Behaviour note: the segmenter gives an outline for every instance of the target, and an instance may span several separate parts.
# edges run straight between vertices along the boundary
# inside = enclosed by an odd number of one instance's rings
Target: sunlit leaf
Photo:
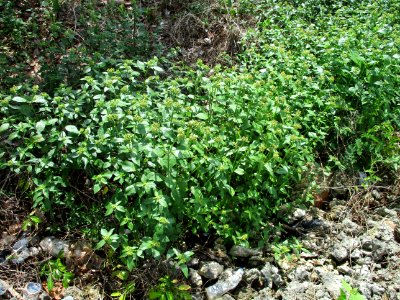
[[[76,134],[79,134],[79,131],[76,126],[72,125],[67,125],[65,128],[66,131]]]

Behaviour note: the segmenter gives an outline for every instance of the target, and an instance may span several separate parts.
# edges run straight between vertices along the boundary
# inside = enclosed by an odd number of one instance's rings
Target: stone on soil
[[[245,258],[253,256],[256,256],[260,254],[260,251],[256,249],[252,249],[241,246],[236,245],[234,246],[233,246],[229,252],[230,255],[234,257],[238,257]]]
[[[283,279],[282,278],[280,274],[279,276],[279,271],[277,267],[274,266],[270,263],[266,263],[264,267],[262,268],[261,272],[264,276],[268,286],[271,287],[272,285],[272,283],[279,287],[283,285],[284,283]]]
[[[70,286],[68,287],[67,287],[64,293],[64,296],[71,296],[75,299],[73,300],[84,300],[84,295],[83,291],[78,288],[79,287],[74,286]]]
[[[210,262],[202,262],[200,266],[198,273],[202,276],[209,279],[215,279],[219,277],[219,276],[223,271],[224,267],[220,264],[216,262],[212,261]]]
[[[397,212],[394,210],[389,209],[385,207],[381,207],[375,210],[375,212],[379,215],[383,217],[396,218],[397,218]]]
[[[306,215],[306,211],[302,209],[298,208],[296,208],[293,212],[288,218],[288,223],[290,224],[294,224],[294,223],[299,221],[305,217]]]
[[[55,238],[56,237],[46,237],[39,244],[43,251],[47,252],[54,257],[56,257],[62,252],[67,255],[69,248],[69,244],[65,241],[60,240]]]
[[[343,276],[335,274],[332,272],[321,272],[320,274],[320,278],[323,285],[334,299],[338,298],[340,294],[340,289],[342,286],[342,281],[344,278]]]
[[[250,285],[254,282],[260,282],[262,279],[262,274],[259,269],[253,268],[251,269],[245,269],[243,277],[244,281]]]
[[[226,294],[221,297],[217,298],[217,300],[235,300],[235,298],[234,298],[230,295],[228,294]]]
[[[267,287],[259,291],[252,300],[270,300],[274,299],[272,290],[271,289]]]
[[[203,284],[202,278],[201,277],[195,269],[189,268],[189,279],[192,284],[197,287],[201,287]]]
[[[244,273],[243,269],[239,269],[235,271],[232,271],[234,270],[230,268],[228,269],[227,269],[222,273],[218,282],[211,286],[206,288],[206,292],[208,300],[213,300],[223,296],[223,295],[232,290],[235,289],[242,279],[242,277]]]
[[[287,277],[293,281],[295,281],[301,282],[308,281],[310,278],[310,273],[307,266],[302,265],[298,267],[292,272]]]
[[[335,259],[336,262],[340,263],[344,262],[347,259],[348,255],[348,251],[345,247],[341,245],[336,245],[338,246],[334,246],[331,252],[331,256]]]

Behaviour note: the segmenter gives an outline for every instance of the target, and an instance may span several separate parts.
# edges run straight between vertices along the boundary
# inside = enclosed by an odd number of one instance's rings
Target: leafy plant
[[[272,245],[271,249],[272,249],[274,256],[275,260],[278,261],[285,257],[290,259],[292,257],[299,257],[302,251],[303,252],[308,252],[299,241],[299,240],[295,238],[290,238],[292,239],[281,241],[279,241]]]
[[[167,276],[160,278],[160,283],[154,288],[150,291],[148,295],[149,299],[172,300],[185,300],[192,299],[190,293],[187,291],[190,290],[190,286],[186,285],[180,285],[176,279],[172,280]]]
[[[205,75],[210,69],[200,62],[197,71],[185,70],[182,77],[160,81],[160,74],[163,70],[155,59],[145,63],[126,61],[105,72],[85,77],[82,89],[74,91],[62,85],[54,97],[28,90],[24,97],[14,95],[6,96],[1,109],[7,128],[2,132],[10,143],[5,149],[3,167],[18,173],[28,173],[34,185],[32,192],[34,204],[50,212],[55,205],[74,209],[77,195],[70,187],[79,185],[104,203],[106,217],[110,218],[111,229],[102,228],[98,248],[108,245],[114,251],[119,250],[121,259],[132,269],[137,259],[146,255],[158,258],[169,243],[179,237],[182,224],[194,233],[213,229],[221,236],[239,242],[244,242],[255,235],[265,222],[291,195],[291,183],[299,181],[313,160],[312,146],[316,137],[306,137],[298,131],[298,121],[291,116],[287,101],[276,105],[269,100],[259,104],[259,97],[269,90],[252,79],[251,74],[239,75],[236,70],[225,70],[232,78],[223,85],[219,74],[208,79]],[[77,182],[69,174],[79,174],[88,179],[85,183]],[[258,94],[242,96],[254,87]],[[244,174],[253,174],[248,180]],[[22,91],[20,86],[15,92]]]
[[[187,251],[183,253],[182,253],[177,249],[175,248],[173,248],[169,250],[167,254],[167,259],[172,259],[176,260],[178,266],[182,271],[182,272],[187,279],[189,276],[189,272],[188,268],[186,264],[189,262],[191,257],[191,256],[195,253],[191,251]]]
[[[35,212],[33,212],[29,214],[23,222],[22,226],[22,230],[25,231],[33,226],[34,226],[36,230],[38,229],[38,225],[43,221],[36,215],[35,216]]]
[[[73,273],[69,272],[64,264],[62,263],[61,258],[58,258],[54,260],[50,260],[43,264],[40,270],[40,274],[41,276],[45,276],[47,280],[47,285],[49,292],[53,289],[55,280],[56,281],[61,281],[64,288],[67,288],[69,285],[74,276]]]
[[[112,43],[103,46],[109,60],[98,54],[79,61],[75,84],[62,84],[47,93],[37,85],[21,84],[0,92],[0,171],[17,175],[28,184],[20,188],[29,193],[34,207],[41,208],[53,219],[62,210],[70,226],[89,225],[91,235],[96,237],[97,249],[104,248],[107,254],[116,255],[131,271],[142,257],[159,258],[168,251],[173,243],[189,232],[194,235],[211,233],[237,244],[265,243],[271,235],[270,220],[279,221],[278,211],[284,206],[313,203],[312,190],[316,185],[314,171],[321,165],[333,171],[340,169],[355,173],[363,172],[376,179],[382,171],[395,173],[399,166],[400,159],[399,136],[399,36],[399,1],[361,1],[356,4],[346,2],[258,0],[253,8],[259,15],[257,26],[242,38],[242,52],[231,66],[208,66],[200,61],[190,67],[173,63],[162,57],[145,60],[122,60],[112,54]],[[103,34],[94,20],[103,16],[92,10],[92,15],[86,33]],[[277,247],[277,253],[288,253],[300,246],[289,240],[287,245]],[[128,12],[118,6],[106,8],[128,17],[142,12]],[[172,250],[184,272],[186,256]],[[49,20],[56,26],[56,13],[49,13]],[[111,30],[103,33],[109,38],[113,35]],[[100,46],[94,36],[93,47]],[[83,217],[89,209],[92,217]]]
[[[398,20],[398,15],[392,12],[398,10],[399,1],[380,1],[351,3],[318,1],[286,1],[277,5],[271,5],[275,1],[260,1],[258,7],[262,15],[258,30],[247,37],[248,42],[244,56],[250,68],[259,67],[274,81],[285,85],[294,106],[299,97],[305,101],[297,106],[300,111],[311,109],[318,111],[312,118],[301,124],[312,134],[325,135],[323,141],[316,149],[323,161],[337,168],[352,170],[367,170],[371,175],[384,165],[392,169],[398,169],[398,163],[390,163],[387,159],[397,162],[399,155],[398,148],[389,155],[382,155],[382,147],[386,144],[396,143],[397,137],[392,133],[391,126],[398,129],[399,123],[396,117],[399,98],[394,85],[398,71],[398,47],[392,47],[389,41],[398,39],[398,29],[389,30]],[[375,127],[381,129],[381,134],[373,134],[374,142],[361,137]],[[380,48],[384,43],[389,54],[383,54]],[[382,88],[383,81],[388,84],[387,88]],[[284,77],[273,76],[280,73]],[[350,28],[343,24],[351,24]],[[316,124],[315,130],[310,130]],[[300,83],[301,78],[305,81]]]
[[[118,297],[118,300],[126,300],[128,296],[134,292],[135,290],[135,284],[133,283],[129,283],[125,285],[124,285],[122,291],[114,292],[110,295],[113,297]]]
[[[64,83],[74,86],[79,85],[84,69],[90,69],[92,65],[108,65],[118,58],[147,57],[152,50],[162,48],[154,37],[157,31],[153,29],[149,30],[142,21],[144,12],[136,3],[132,3],[131,9],[126,9],[124,5],[119,5],[109,1],[107,5],[99,6],[97,1],[30,1],[20,2],[5,0],[0,3],[0,34],[2,38],[2,44],[0,54],[0,88],[6,88],[27,83],[38,84],[47,91],[52,92],[59,84]]]
[[[361,295],[357,289],[353,288],[344,280],[342,282],[342,289],[341,287],[339,298],[338,296],[337,300],[364,300],[366,299],[362,294]]]

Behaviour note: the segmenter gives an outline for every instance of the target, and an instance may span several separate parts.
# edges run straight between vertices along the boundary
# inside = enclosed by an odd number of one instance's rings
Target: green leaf
[[[150,291],[149,296],[148,294],[149,299],[156,299],[162,296],[162,293],[158,291]]]
[[[102,248],[106,243],[106,241],[104,240],[100,240],[102,241],[99,241],[96,245],[95,249],[97,250]]]
[[[32,221],[33,222],[37,224],[40,224],[41,223],[41,219],[38,217],[34,215],[32,216],[30,216],[30,218]]]
[[[18,96],[15,96],[12,100],[19,103],[24,103],[28,102],[26,99]]]
[[[53,288],[54,286],[53,277],[52,279],[52,275],[50,272],[47,277],[47,287],[50,292]]]
[[[150,182],[146,182],[144,185],[144,188],[147,193],[149,193],[151,190],[156,188],[156,184],[152,181],[148,181]]]
[[[128,258],[127,261],[127,267],[129,271],[132,271],[135,266],[136,266],[136,262],[135,257],[130,257],[132,258]]]
[[[135,167],[134,163],[133,163],[129,161],[123,161],[121,164],[122,169],[126,172],[131,173],[136,171],[136,167]]]
[[[111,297],[118,297],[122,295],[121,292],[113,292],[111,295]]]
[[[0,133],[6,131],[10,126],[10,124],[8,123],[3,123],[0,127]]]
[[[128,186],[127,186],[125,190],[125,194],[126,196],[130,196],[136,193],[136,189],[135,185],[130,185]]]
[[[366,298],[357,291],[356,292],[355,294],[351,294],[350,299],[353,300],[366,300]]]
[[[128,293],[132,293],[135,289],[136,287],[134,282],[131,283],[126,285],[128,286],[125,287],[125,292]]]
[[[194,117],[196,117],[202,120],[207,120],[208,119],[208,115],[204,113],[199,113]]]
[[[166,198],[160,198],[159,201],[160,206],[165,208],[169,206],[168,205],[165,199]]]
[[[136,65],[140,70],[144,71],[146,67],[145,63],[142,63],[144,62],[138,60],[136,63]]]
[[[240,168],[237,168],[234,172],[239,175],[243,175],[245,172],[244,173],[244,169]]]
[[[281,166],[283,167],[279,169],[278,168],[277,173],[282,175],[287,174],[288,174],[289,170],[287,166]]]
[[[65,128],[66,131],[76,134],[79,134],[79,131],[76,126],[72,125],[67,125]]]
[[[12,133],[8,136],[8,140],[11,141],[18,137],[19,137],[19,132],[17,131]]]
[[[172,292],[168,291],[166,292],[167,300],[174,300],[174,297]]]
[[[183,285],[179,285],[178,288],[178,290],[183,291],[188,291],[192,288],[188,285],[184,284]]]
[[[160,73],[163,73],[165,71],[163,69],[157,66],[153,66],[152,69]]]
[[[180,267],[182,271],[182,272],[187,279],[189,275],[189,273],[187,265],[184,264],[180,266]]]
[[[65,272],[63,276],[62,284],[64,288],[66,288],[70,285],[69,284],[74,277],[74,274],[70,272]]]
[[[270,163],[265,163],[264,165],[269,174],[272,175],[274,174],[272,167]]]
[[[128,272],[125,270],[117,270],[112,273],[113,276],[118,278],[123,281],[127,280],[129,276],[129,272]]]
[[[365,58],[360,55],[359,53],[352,51],[351,53],[350,51],[350,56],[351,60],[361,68],[365,61]]]
[[[14,108],[18,110],[24,115],[28,117],[32,117],[33,116],[35,112],[31,106],[30,105],[22,104],[20,105],[12,108]]]
[[[131,222],[129,222],[128,225],[128,229],[132,231],[133,231],[134,227],[134,224]]]
[[[108,216],[112,214],[114,210],[111,203],[110,204],[106,206],[106,211],[105,216]]]
[[[99,184],[95,184],[93,190],[95,194],[99,192],[101,189],[101,185]]]
[[[233,197],[235,194],[235,190],[232,186],[228,186],[230,195]]]
[[[46,125],[45,122],[41,121],[40,121],[36,123],[36,129],[38,133],[40,133],[44,130]]]
[[[341,280],[343,281],[341,282],[343,287],[350,293],[352,289],[353,288],[349,285],[351,284],[348,284],[345,280]]]
[[[126,212],[126,208],[124,206],[120,205],[118,205],[117,207],[116,205],[116,210],[122,212]]]
[[[44,97],[40,96],[35,96],[33,101],[31,102],[36,103],[47,104],[48,102]]]
[[[146,126],[143,124],[138,124],[137,127],[139,133],[143,135],[145,135],[147,132]]]

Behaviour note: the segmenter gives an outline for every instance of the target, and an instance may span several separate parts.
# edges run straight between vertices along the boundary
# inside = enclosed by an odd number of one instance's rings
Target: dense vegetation
[[[377,182],[383,174],[394,177],[400,164],[400,92],[400,0],[350,1],[285,1],[261,0],[252,2],[244,1],[221,3],[221,14],[256,16],[256,25],[242,36],[239,53],[227,64],[208,65],[201,61],[189,66],[172,59],[172,51],[149,59],[146,55],[160,49],[150,37],[154,34],[145,24],[153,14],[133,3],[130,11],[123,6],[79,6],[81,18],[90,13],[87,23],[78,20],[64,31],[61,2],[41,3],[30,11],[25,7],[17,9],[14,1],[4,1],[1,34],[3,40],[0,103],[0,166],[3,176],[17,174],[18,191],[31,199],[33,207],[43,210],[50,219],[61,212],[65,219],[63,231],[80,229],[81,234],[95,236],[98,248],[109,247],[131,270],[144,255],[158,257],[174,246],[174,242],[189,234],[212,233],[234,243],[264,245],[272,232],[271,221],[279,222],[277,214],[282,208],[311,203],[319,174],[341,170],[350,174],[367,173],[371,181]],[[35,39],[40,39],[38,59],[41,81],[26,75],[24,67],[35,51],[33,47]],[[176,250],[170,254],[176,256],[183,266],[186,256]],[[43,18],[39,23],[34,17],[38,10]]]
[[[128,9],[121,5],[117,5],[112,1],[107,5],[98,1],[65,1],[57,0],[43,1],[35,0],[13,1],[6,0],[0,2],[1,19],[0,36],[2,41],[0,56],[0,87],[7,88],[23,83],[40,84],[42,90],[52,93],[61,82],[75,87],[79,85],[84,70],[90,68],[91,64],[112,64],[115,60],[123,57],[138,58],[161,52],[162,48],[155,39],[155,30],[146,30],[146,23],[151,17],[151,10],[134,5]]]

